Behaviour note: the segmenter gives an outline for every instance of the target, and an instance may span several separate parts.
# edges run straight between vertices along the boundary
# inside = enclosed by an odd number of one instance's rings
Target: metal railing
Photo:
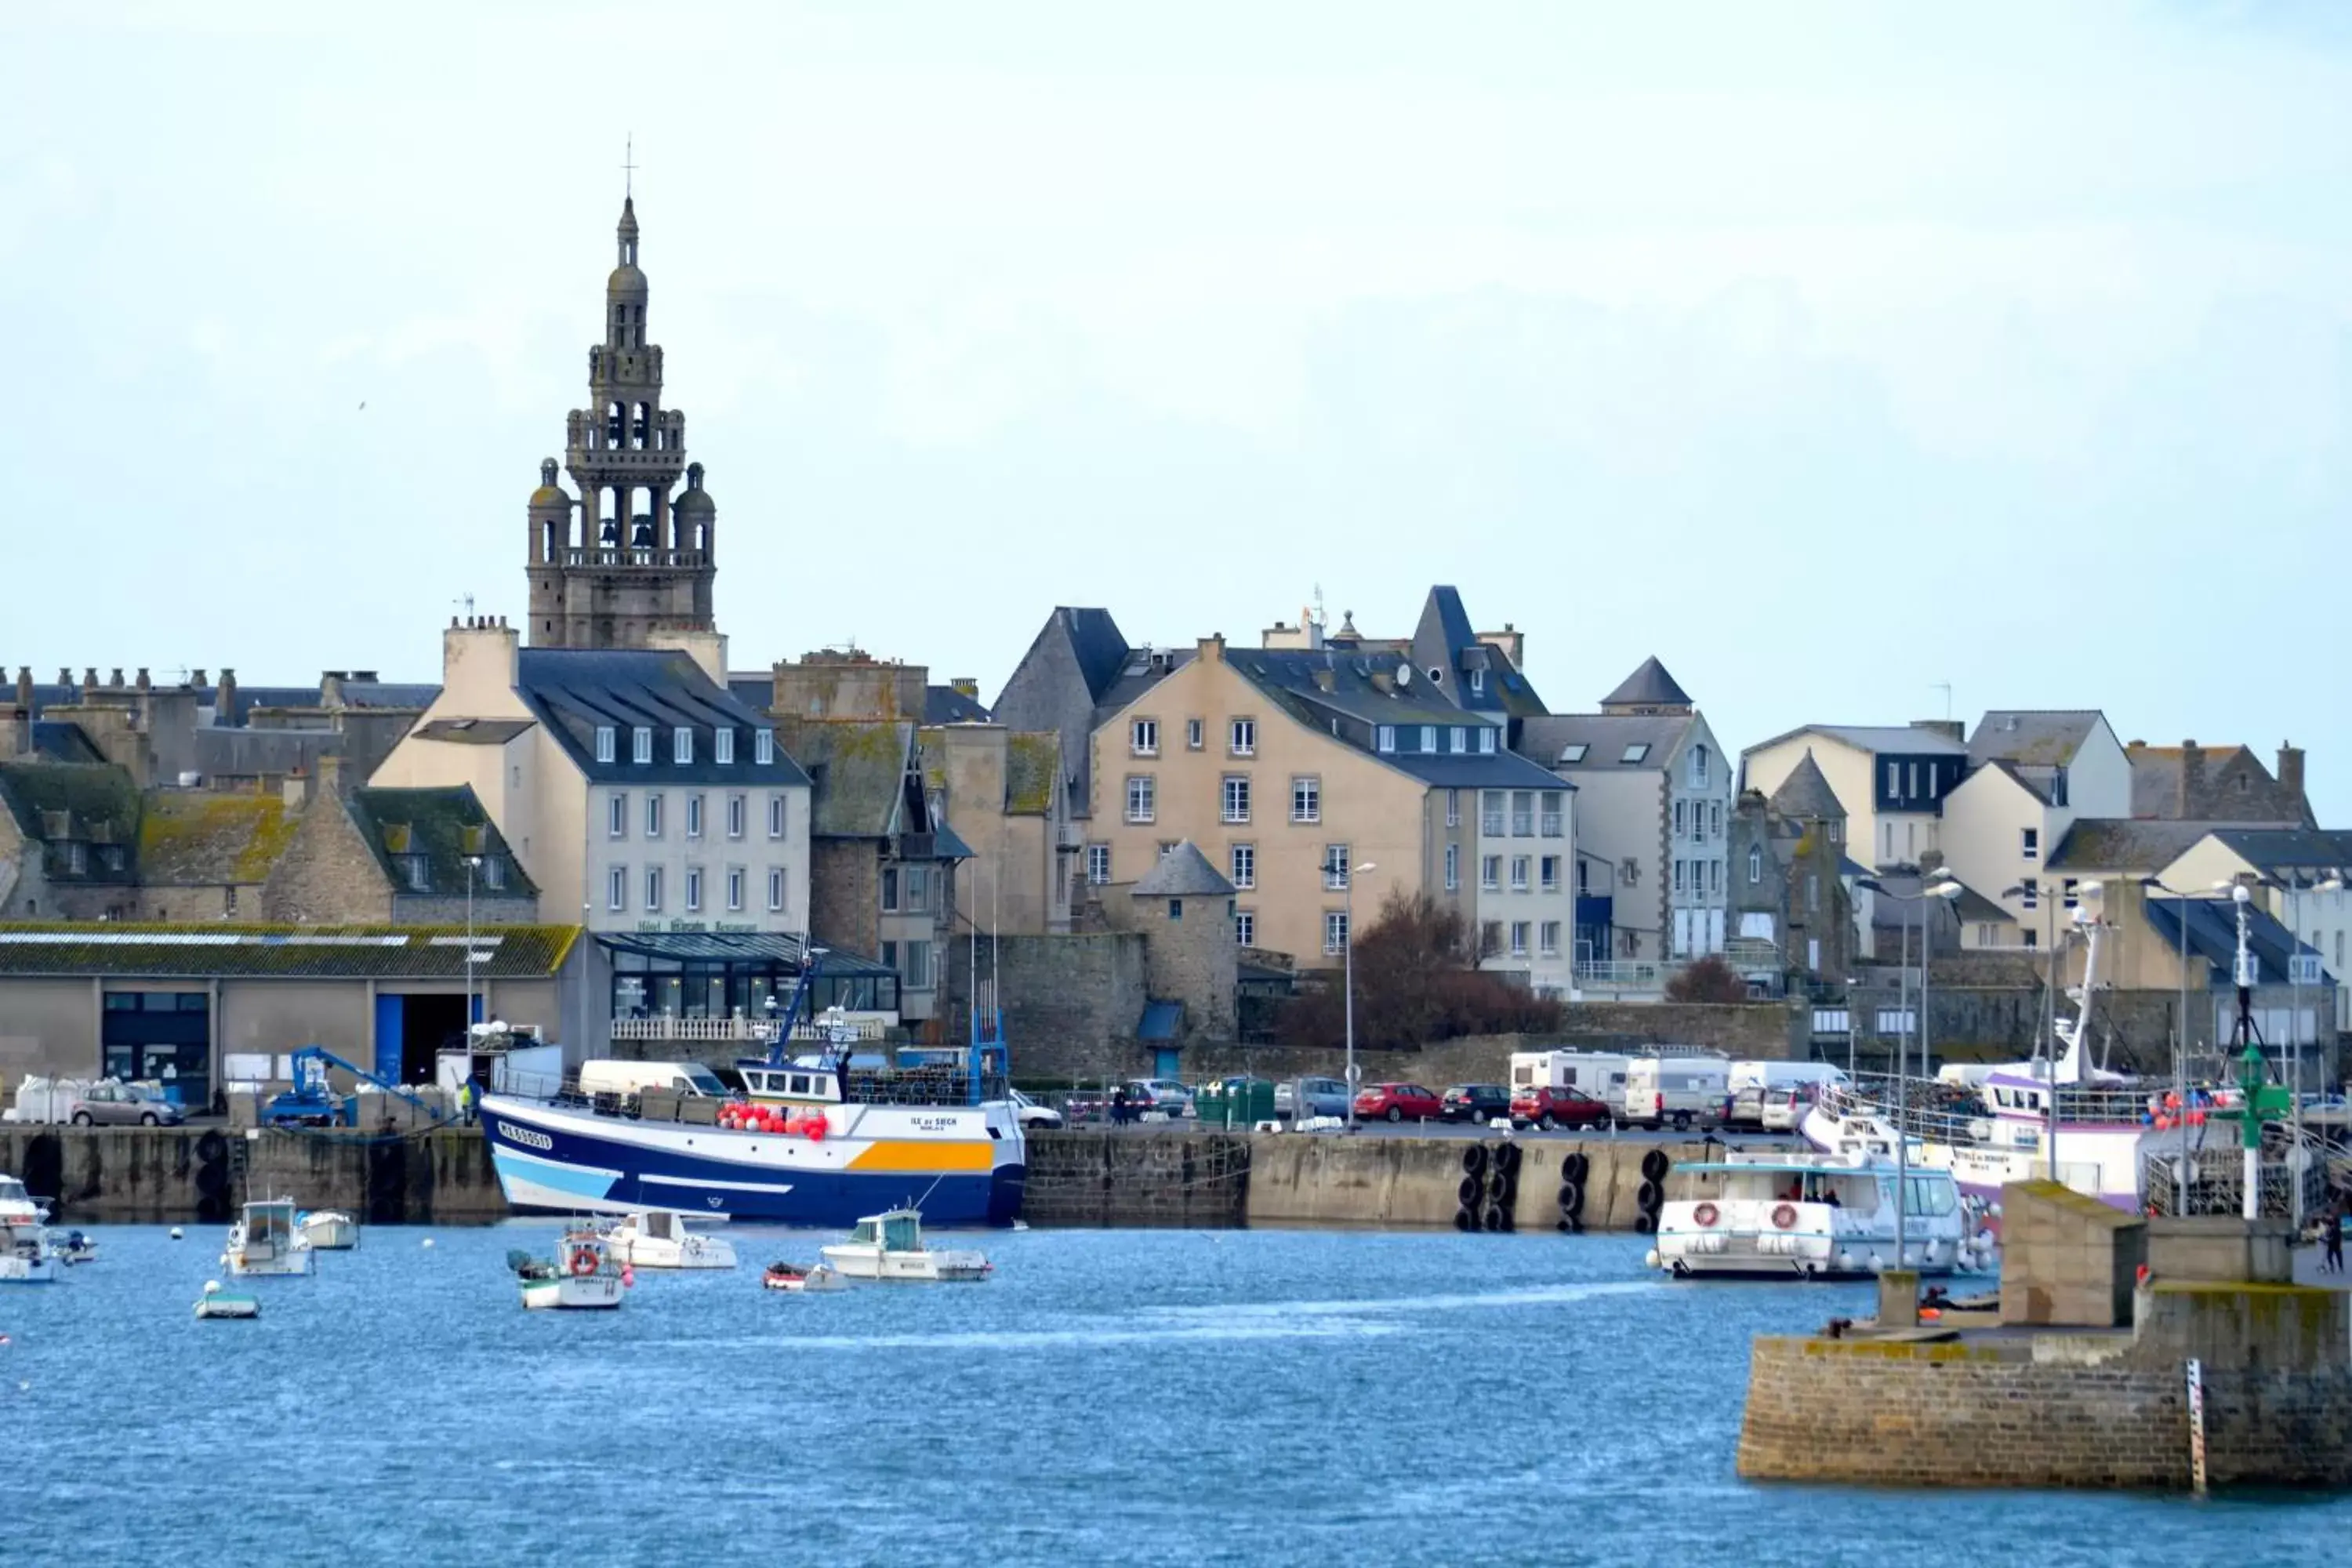
[[[1668,982],[1687,966],[1681,961],[1616,960],[1580,962],[1573,966],[1574,984],[1581,991],[1604,993],[1616,997],[1661,997]]]

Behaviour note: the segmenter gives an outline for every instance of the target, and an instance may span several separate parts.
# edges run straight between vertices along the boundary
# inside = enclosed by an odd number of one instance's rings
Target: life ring
[[[1719,1210],[1712,1202],[1700,1202],[1694,1210],[1693,1217],[1701,1227],[1711,1227],[1716,1225],[1719,1217]]]
[[[574,1276],[584,1278],[593,1274],[597,1268],[597,1259],[592,1248],[581,1247],[574,1250],[572,1261],[572,1271]]]
[[[1775,1206],[1770,1215],[1771,1221],[1776,1228],[1785,1230],[1791,1228],[1796,1222],[1798,1215],[1795,1207],[1791,1205],[1784,1202]]]

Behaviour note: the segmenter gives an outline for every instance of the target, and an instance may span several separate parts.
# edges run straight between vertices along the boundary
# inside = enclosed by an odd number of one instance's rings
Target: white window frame
[[[1483,891],[1501,891],[1504,858],[1498,854],[1482,855],[1480,885]]]
[[[1523,958],[1528,955],[1529,929],[1530,922],[1521,920],[1509,922],[1508,934],[1510,956]]]
[[[1450,843],[1444,847],[1444,885],[1446,891],[1451,892],[1458,890],[1460,883],[1459,871],[1459,846]]]
[[[1490,726],[1479,726],[1478,752],[1482,754],[1494,754],[1496,750],[1496,736],[1495,729]]]
[[[1237,945],[1244,947],[1255,947],[1255,930],[1256,916],[1255,910],[1241,909],[1235,911],[1235,927]]]
[[[2020,858],[2028,861],[2038,861],[2040,855],[2040,831],[2038,827],[2030,826],[2020,828]]]
[[[739,792],[727,795],[727,837],[735,841],[744,837],[747,825],[748,812],[746,796]]]
[[[1255,845],[1247,842],[1232,844],[1229,847],[1229,879],[1238,891],[1255,888]]]
[[[686,798],[686,835],[688,839],[698,839],[703,837],[705,796],[699,792],[690,792]]]
[[[1695,746],[1690,755],[1689,769],[1689,778],[1691,785],[1696,788],[1704,788],[1708,786],[1708,763],[1707,748],[1702,743]]]
[[[1538,884],[1539,890],[1548,893],[1559,893],[1561,886],[1561,856],[1545,856],[1539,858],[1538,865]]]
[[[1321,805],[1322,796],[1319,775],[1295,775],[1291,781],[1291,822],[1297,824],[1318,824],[1322,820]]]
[[[788,816],[787,797],[780,792],[768,796],[768,837],[772,839],[782,839],[785,836]]]
[[[645,868],[644,889],[646,912],[657,914],[661,911],[664,889],[661,866],[656,865]]]
[[[1106,885],[1110,881],[1111,867],[1111,846],[1106,842],[1093,842],[1086,847],[1086,879],[1088,885],[1095,886]]]
[[[595,760],[600,763],[609,764],[614,762],[616,754],[616,735],[615,727],[611,725],[599,725],[595,732]]]
[[[1224,775],[1221,783],[1221,821],[1228,825],[1243,825],[1251,822],[1250,778],[1247,774],[1235,775]]]
[[[1350,847],[1348,843],[1325,844],[1322,868],[1324,889],[1329,891],[1343,891],[1348,889],[1351,875],[1352,860]]]
[[[774,734],[772,731],[765,728],[754,731],[755,765],[765,766],[772,765],[774,761]]]
[[[1375,728],[1375,750],[1382,753],[1393,753],[1396,749],[1396,727],[1391,725],[1380,725]]]
[[[1538,930],[1538,950],[1541,956],[1557,958],[1560,952],[1561,921],[1547,921],[1540,923]]]
[[[1186,745],[1188,750],[1198,751],[1204,749],[1204,721],[1196,717],[1186,720]]]
[[[720,765],[731,765],[734,761],[734,742],[735,731],[731,726],[721,726],[714,731],[714,763]]]
[[[684,882],[685,910],[689,914],[701,912],[702,904],[703,868],[690,864],[686,869]]]
[[[1150,773],[1127,776],[1125,795],[1125,821],[1130,824],[1142,825],[1156,822],[1156,778]]]
[[[1469,748],[1468,726],[1451,726],[1449,747],[1451,752],[1454,754],[1466,754]]]
[[[727,908],[730,912],[740,912],[743,908],[746,876],[744,868],[738,866],[730,866],[726,871],[726,888]]]
[[[1324,952],[1327,956],[1339,955],[1347,951],[1349,938],[1348,911],[1343,910],[1325,910],[1324,915]]]
[[[626,838],[629,820],[628,798],[626,791],[615,790],[608,797],[608,839]]]
[[[1239,718],[1229,721],[1229,754],[1239,757],[1255,755],[1255,724],[1254,718]]]
[[[1139,718],[1130,721],[1130,754],[1139,757],[1150,757],[1159,755],[1159,728],[1157,719]]]
[[[690,765],[694,760],[694,732],[690,726],[676,726],[673,730],[672,759],[675,765]]]
[[[633,730],[633,764],[637,765],[650,765],[653,761],[653,731],[650,726],[635,726]]]
[[[658,791],[649,791],[645,800],[644,836],[647,840],[660,840],[664,836],[664,795]]]
[[[626,910],[628,891],[627,867],[624,864],[612,866],[608,869],[608,911],[622,912]]]
[[[786,868],[780,867],[771,867],[768,871],[768,908],[771,912],[782,912],[785,907],[786,879]]]
[[[1531,857],[1527,855],[1516,855],[1510,858],[1510,887],[1512,891],[1524,893],[1530,889]]]
[[[1460,823],[1460,813],[1459,788],[1450,788],[1446,789],[1446,826],[1451,827],[1458,826]]]
[[[1426,753],[1435,753],[1438,749],[1438,728],[1433,725],[1424,725],[1420,727],[1419,750]]]

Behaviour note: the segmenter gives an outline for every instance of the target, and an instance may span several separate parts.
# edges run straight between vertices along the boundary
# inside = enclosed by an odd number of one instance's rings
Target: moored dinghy
[[[195,1318],[232,1320],[258,1318],[260,1309],[257,1298],[248,1293],[225,1291],[218,1281],[207,1281],[194,1309]]]
[[[843,1276],[830,1266],[821,1263],[813,1267],[781,1261],[770,1264],[763,1276],[763,1285],[767,1289],[801,1292],[821,1292],[845,1289],[845,1281]]]
[[[343,1211],[309,1211],[300,1215],[298,1222],[304,1237],[312,1248],[320,1250],[344,1250],[355,1248],[358,1243],[359,1226],[352,1215]]]

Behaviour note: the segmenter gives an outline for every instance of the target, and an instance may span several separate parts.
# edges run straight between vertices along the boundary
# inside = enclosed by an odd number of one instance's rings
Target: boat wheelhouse
[[[1948,1171],[1897,1168],[1871,1159],[1857,1163],[1825,1155],[1749,1159],[1734,1152],[1723,1163],[1678,1166],[1677,1174],[1700,1178],[1713,1190],[1708,1195],[1667,1203],[1661,1207],[1652,1263],[1671,1275],[1821,1279],[1862,1278],[1900,1266],[1929,1276],[1989,1267],[1992,1244],[1978,1234],[1979,1206],[1963,1198]]]
[[[314,1272],[315,1252],[298,1221],[298,1207],[292,1199],[263,1199],[244,1204],[240,1218],[231,1228],[221,1262],[235,1276],[308,1276]]]

